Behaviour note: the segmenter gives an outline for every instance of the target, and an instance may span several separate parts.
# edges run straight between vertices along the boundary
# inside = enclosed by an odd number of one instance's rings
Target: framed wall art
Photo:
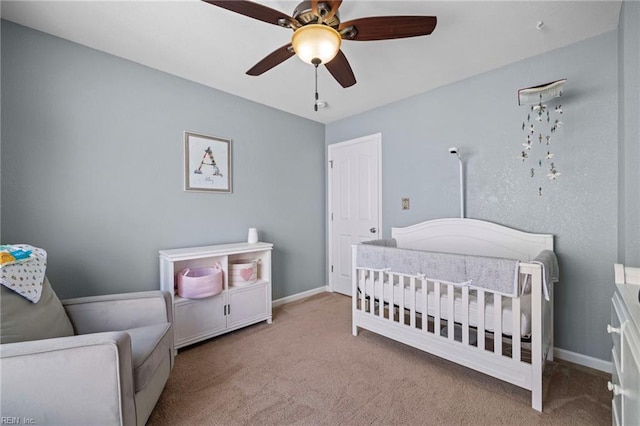
[[[198,191],[228,193],[232,192],[231,142],[232,140],[188,132],[184,132],[184,158],[185,176],[184,181],[185,191]]]

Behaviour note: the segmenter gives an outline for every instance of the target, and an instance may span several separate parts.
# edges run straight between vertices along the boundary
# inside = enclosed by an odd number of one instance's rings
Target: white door
[[[328,251],[330,288],[334,291],[348,295],[352,293],[351,272],[351,245],[364,241],[380,238],[381,218],[381,133],[328,146],[329,166],[328,181],[328,208],[329,234]]]

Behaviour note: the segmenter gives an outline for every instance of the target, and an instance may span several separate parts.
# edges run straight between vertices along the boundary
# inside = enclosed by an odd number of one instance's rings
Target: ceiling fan
[[[431,34],[437,23],[437,18],[432,16],[390,16],[368,17],[341,22],[338,10],[343,0],[303,0],[295,9],[292,16],[252,1],[238,0],[202,0],[208,3],[248,17],[294,30],[291,42],[276,49],[252,67],[246,73],[253,76],[260,75],[283,62],[296,54],[304,61],[317,67],[323,63],[330,73],[338,82],[344,88],[354,85],[356,80],[348,60],[340,49],[341,40],[369,41],[415,37]]]

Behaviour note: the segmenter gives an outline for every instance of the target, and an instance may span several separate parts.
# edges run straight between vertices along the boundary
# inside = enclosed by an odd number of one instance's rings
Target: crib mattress
[[[519,298],[521,303],[520,330],[520,336],[531,336],[531,295],[524,295]],[[512,299],[508,297],[502,297],[502,333],[509,336],[513,335],[513,318]],[[495,319],[494,312],[494,302],[492,293],[485,292],[485,330],[493,332]],[[478,327],[478,309],[477,294],[475,290],[469,290],[469,326]],[[463,322],[462,289],[456,288],[454,292],[454,322]],[[391,295],[391,289],[388,281],[384,281],[384,294],[382,290],[382,286],[380,280],[375,280],[375,290],[374,299],[379,300],[382,293],[385,302],[389,303]],[[449,320],[448,294],[444,285],[440,297],[440,318]],[[427,301],[427,315],[435,316],[435,294],[432,286],[428,286]],[[422,289],[416,285],[415,310],[423,315],[423,304]],[[404,308],[410,309],[412,300],[409,284],[405,282],[404,289]],[[402,301],[399,284],[395,283],[393,294],[393,304],[399,307]],[[366,279],[366,295],[371,297],[373,284],[371,279]],[[362,283],[358,284],[362,292]]]

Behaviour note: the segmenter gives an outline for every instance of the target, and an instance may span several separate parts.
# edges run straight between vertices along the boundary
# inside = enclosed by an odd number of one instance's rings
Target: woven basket
[[[215,267],[207,268],[186,269],[179,272],[177,278],[177,293],[180,297],[192,299],[197,299],[209,297],[219,294],[223,289],[223,273],[221,267],[217,265]]]
[[[229,263],[229,283],[233,286],[240,286],[252,284],[256,282],[258,273],[257,269],[258,267],[258,260],[244,260],[240,261]]]

